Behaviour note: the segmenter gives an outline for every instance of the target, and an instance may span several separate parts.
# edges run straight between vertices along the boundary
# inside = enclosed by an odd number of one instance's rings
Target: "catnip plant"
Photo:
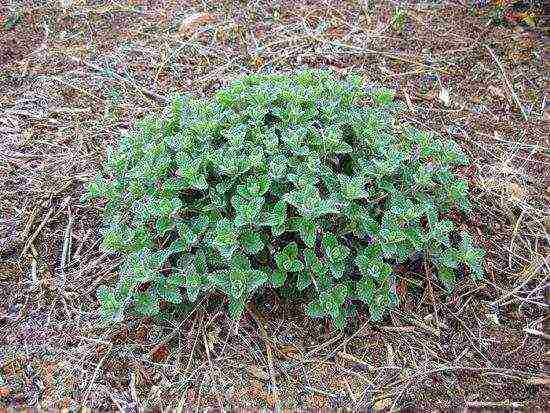
[[[173,100],[166,116],[148,116],[109,153],[101,174],[88,185],[86,198],[104,200],[103,249],[121,254],[124,260],[114,288],[101,287],[97,292],[104,315],[119,321],[128,308],[148,316],[159,314],[161,303],[194,302],[206,293],[215,291],[227,296],[230,317],[240,318],[248,301],[260,288],[292,289],[301,293],[300,299],[307,301],[306,312],[313,317],[330,317],[339,328],[345,325],[347,310],[354,300],[365,302],[372,320],[381,320],[385,312],[398,304],[396,267],[420,258],[435,269],[444,288],[452,289],[458,269],[476,278],[483,277],[483,251],[448,218],[453,210],[469,212],[468,185],[453,172],[455,167],[469,163],[457,143],[395,121],[397,106],[389,89],[367,89],[356,75],[341,81],[330,71],[307,70],[291,74],[247,75],[206,100],[177,95]]]

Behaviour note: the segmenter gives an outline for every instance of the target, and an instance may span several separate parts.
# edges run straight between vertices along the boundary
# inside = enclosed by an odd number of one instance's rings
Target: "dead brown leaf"
[[[205,25],[214,21],[214,17],[209,13],[201,12],[203,13],[194,13],[185,18],[180,24],[178,32],[183,35],[189,35],[195,31],[201,26]]]
[[[270,380],[270,376],[269,375],[265,370],[258,366],[254,365],[247,367],[248,372],[253,376],[258,379],[265,381],[269,381]]]
[[[375,411],[381,411],[390,408],[392,405],[392,400],[389,398],[378,399],[374,404],[374,407]]]
[[[488,88],[488,92],[489,90],[490,94],[498,98],[503,100],[507,100],[507,97],[503,90],[501,88],[491,85]]]

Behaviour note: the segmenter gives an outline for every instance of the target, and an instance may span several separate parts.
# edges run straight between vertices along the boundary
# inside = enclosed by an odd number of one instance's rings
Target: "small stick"
[[[38,284],[39,280],[37,275],[38,271],[37,261],[38,253],[36,249],[33,244],[30,244],[31,254],[32,252],[31,269],[31,278],[33,282],[33,283]]]
[[[39,205],[36,205],[33,209],[25,227],[21,235],[21,239],[24,240],[26,239],[30,231],[32,224],[33,224],[40,207]]]
[[[63,286],[65,285],[66,278],[65,275],[65,267],[69,264],[70,256],[70,251],[72,228],[73,222],[73,218],[70,207],[69,205],[68,210],[68,222],[65,230],[61,258],[61,270]]]
[[[520,223],[522,220],[525,210],[522,209],[522,210],[517,220],[512,233],[509,246],[509,251],[513,251],[514,242],[518,232]],[[512,256],[511,252],[508,256],[508,258],[509,268],[512,269]]]
[[[344,380],[345,384],[351,399],[353,403],[355,408],[357,407],[357,400],[355,396],[347,379],[345,377]]]
[[[432,327],[414,318],[408,318],[408,321],[412,324],[424,330],[424,331],[434,335],[438,337],[442,334],[439,330]]]
[[[547,334],[541,331],[534,329],[525,328],[522,330],[526,333],[543,338],[546,340],[550,340],[550,334]]]
[[[50,218],[53,212],[53,208],[51,206],[50,208],[46,214],[46,215],[42,221],[39,226],[26,243],[20,256],[24,256],[31,245],[37,237],[45,225],[46,225]]]
[[[90,236],[93,232],[91,229],[88,229],[83,237],[82,236],[81,242],[76,251],[73,257],[74,258],[80,258],[80,254],[83,247],[85,243]]]
[[[269,373],[273,387],[273,393],[274,399],[275,411],[280,411],[279,393],[275,377],[275,373],[273,361],[273,356],[267,333],[262,321],[259,316],[256,315],[253,310],[249,306],[248,310],[252,317],[255,321],[258,326],[266,348]]]
[[[527,121],[527,115],[524,110],[517,95],[514,90],[511,83],[506,75],[504,68],[494,52],[489,46],[485,45],[486,48],[489,52],[497,64],[501,72],[505,82],[517,106],[520,110],[522,114],[525,121]]]
[[[85,405],[90,395],[91,390],[94,383],[98,375],[100,370],[106,359],[109,355],[113,347],[112,343],[105,354],[101,359],[97,365],[93,373],[87,388],[83,402],[83,405]]]
[[[506,299],[520,291],[526,284],[530,282],[533,277],[538,274],[538,271],[542,268],[546,261],[542,260],[542,261],[538,266],[533,265],[523,272],[523,274],[527,273],[527,275],[521,284],[514,288],[513,290],[509,291],[498,299],[492,302],[492,305],[502,305],[501,303]]]
[[[220,398],[220,393],[218,387],[217,380],[214,380],[214,371],[212,361],[210,355],[210,351],[209,346],[204,328],[204,324],[202,330],[203,340],[207,356],[208,363],[210,368],[211,376],[212,380],[214,384],[216,395],[216,397],[219,407],[222,412],[225,411],[224,405],[223,404]]]
[[[467,406],[471,408],[492,408],[505,407],[509,408],[518,409],[526,405],[524,402],[512,402],[508,401],[492,402],[472,401],[467,402]]]
[[[432,302],[436,324],[439,328],[440,322],[439,324],[439,319],[437,311],[436,304],[434,296],[433,289],[431,281],[432,277],[432,273],[431,270],[428,265],[426,259],[424,261],[424,265],[428,287]]]

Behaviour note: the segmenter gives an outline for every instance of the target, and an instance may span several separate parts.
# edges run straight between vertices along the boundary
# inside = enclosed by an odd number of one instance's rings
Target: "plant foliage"
[[[117,285],[113,289],[101,288],[98,294],[105,314],[120,319],[128,306],[147,316],[158,313],[161,303],[193,302],[209,290],[227,295],[231,317],[240,318],[250,297],[260,288],[294,288],[308,297],[307,313],[313,317],[331,317],[339,327],[344,325],[349,304],[353,299],[367,303],[372,320],[380,320],[386,311],[397,304],[395,265],[421,256],[436,267],[441,282],[450,290],[455,280],[455,270],[467,268],[474,277],[482,277],[483,250],[475,247],[468,233],[459,232],[447,214],[453,209],[469,211],[468,184],[452,172],[455,166],[468,164],[465,156],[457,144],[395,121],[393,93],[385,89],[367,90],[358,76],[339,81],[331,72],[306,70],[293,75],[253,75],[242,78],[205,101],[181,96],[174,98],[167,117],[152,116],[141,121],[135,131],[121,139],[119,147],[109,152],[102,174],[88,186],[88,197],[105,199],[103,245],[107,251],[118,251],[125,257]]]

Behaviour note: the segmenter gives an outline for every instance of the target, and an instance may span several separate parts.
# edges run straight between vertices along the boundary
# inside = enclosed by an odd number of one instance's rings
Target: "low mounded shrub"
[[[339,81],[331,72],[306,70],[293,75],[253,75],[242,78],[209,99],[174,98],[168,117],[150,116],[139,123],[137,129],[121,139],[119,147],[108,154],[103,173],[88,186],[88,197],[105,199],[103,245],[106,250],[120,252],[124,258],[117,285],[112,289],[101,287],[98,294],[104,314],[119,320],[128,306],[144,315],[158,314],[161,301],[172,303],[191,302],[210,290],[226,294],[231,317],[239,318],[252,294],[260,288],[277,288],[309,302],[306,312],[313,317],[331,317],[338,326],[344,326],[349,303],[355,299],[367,304],[371,319],[380,321],[386,310],[397,305],[395,265],[423,260],[435,268],[442,284],[449,289],[453,286],[456,270],[465,270],[475,277],[482,277],[483,250],[473,246],[471,236],[457,229],[448,216],[453,209],[468,212],[468,183],[455,175],[453,168],[468,162],[456,143],[396,122],[392,91],[384,89],[366,90],[358,76]]]

